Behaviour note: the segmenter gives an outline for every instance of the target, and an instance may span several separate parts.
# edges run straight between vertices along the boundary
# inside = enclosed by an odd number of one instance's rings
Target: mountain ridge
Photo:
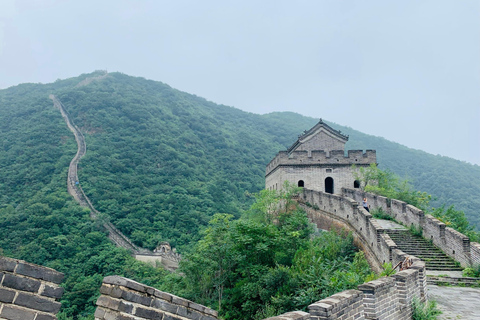
[[[132,126],[145,137],[136,142],[144,143],[143,149],[151,151],[154,145],[159,143],[156,168],[149,165],[150,174],[161,171],[163,160],[170,161],[165,152],[173,156],[175,164],[170,173],[183,178],[196,176],[191,169],[200,165],[210,167],[209,174],[219,183],[225,182],[232,191],[229,195],[231,204],[237,196],[241,202],[248,200],[238,190],[258,191],[263,185],[265,164],[279,151],[285,149],[294,142],[299,134],[313,126],[319,120],[291,112],[276,112],[260,115],[227,106],[216,104],[206,99],[177,90],[163,83],[138,77],[133,77],[119,73],[105,74],[100,71],[48,84],[24,84],[2,90],[4,101],[11,91],[21,94],[35,95],[37,101],[48,99],[43,95],[54,90],[81,129],[93,143],[90,159],[100,150],[99,156],[119,171],[118,175],[135,172],[135,166],[128,167],[122,153],[112,151],[133,142],[126,137],[138,134],[127,129],[122,137],[114,137],[116,129]],[[439,199],[434,204],[447,203],[465,211],[471,222],[478,226],[480,220],[474,211],[480,204],[479,198],[473,197],[473,203],[462,199],[461,194],[468,194],[460,183],[451,188],[439,188],[442,184],[462,181],[474,190],[480,190],[479,186],[467,182],[469,177],[480,177],[480,167],[442,156],[436,156],[423,151],[409,148],[381,137],[368,135],[354,129],[326,121],[329,125],[350,136],[346,149],[375,149],[380,167],[389,169],[403,177],[408,176],[416,189],[430,193]],[[85,187],[88,195],[97,201],[109,201],[97,199],[100,194],[112,194],[109,190],[94,192],[98,174],[89,162],[88,152],[80,170],[86,172]],[[248,163],[253,160],[254,167],[241,168],[240,163],[228,161],[240,154],[249,155],[242,160]],[[218,159],[223,159],[215,168],[205,160],[211,152]],[[227,171],[236,176],[234,180],[215,174],[217,167],[222,171]],[[252,181],[248,183],[241,180],[236,168]],[[229,209],[239,215],[240,211],[230,205]],[[212,200],[215,193],[211,186],[212,192],[206,197]],[[98,145],[94,142],[100,137],[104,145]],[[166,139],[162,132],[168,132],[172,138]],[[454,174],[445,174],[450,170],[461,170]],[[120,189],[117,183],[108,186]],[[202,224],[206,223],[207,217],[202,217]],[[14,116],[21,118],[25,113]],[[237,184],[228,185],[233,180]],[[164,178],[163,183],[171,181]],[[239,146],[236,141],[243,141]],[[147,139],[153,136],[157,139]]]

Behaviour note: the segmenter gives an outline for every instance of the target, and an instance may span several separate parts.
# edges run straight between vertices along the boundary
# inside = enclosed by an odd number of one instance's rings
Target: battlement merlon
[[[376,150],[366,150],[364,153],[363,150],[348,150],[347,156],[343,150],[332,150],[328,153],[323,150],[313,150],[311,151],[296,151],[289,153],[286,151],[280,151],[266,167],[266,175],[267,175],[279,166],[296,166],[300,165],[305,166],[310,166],[314,165],[319,166],[350,166],[354,164],[361,166],[368,166],[372,163],[376,163]]]

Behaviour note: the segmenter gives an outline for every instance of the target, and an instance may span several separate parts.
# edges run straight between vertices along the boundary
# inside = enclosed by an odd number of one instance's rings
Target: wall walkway
[[[86,153],[86,143],[83,135],[77,126],[73,124],[64,106],[53,94],[48,97],[53,101],[55,108],[59,109],[68,127],[75,137],[77,144],[77,152],[69,166],[67,181],[67,187],[68,191],[81,206],[89,209],[91,218],[95,220],[99,217],[99,212],[95,209],[91,202],[84,192],[80,185],[77,171],[78,165],[81,159]],[[148,262],[155,266],[157,262],[169,270],[174,270],[178,268],[178,263],[180,259],[180,255],[172,253],[154,253],[147,249],[138,247],[109,221],[104,221],[103,226],[108,232],[109,238],[116,246],[124,248],[129,251],[139,260]]]

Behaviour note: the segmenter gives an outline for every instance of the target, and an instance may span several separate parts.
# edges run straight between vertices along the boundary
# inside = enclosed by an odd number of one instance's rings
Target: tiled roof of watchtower
[[[303,143],[318,132],[323,129],[327,132],[332,136],[345,143],[348,141],[349,137],[348,135],[343,135],[340,130],[336,130],[327,125],[321,118],[318,123],[313,127],[310,129],[305,131],[303,134],[299,135],[298,139],[297,140],[292,146],[287,149],[287,152],[290,153],[294,151]]]

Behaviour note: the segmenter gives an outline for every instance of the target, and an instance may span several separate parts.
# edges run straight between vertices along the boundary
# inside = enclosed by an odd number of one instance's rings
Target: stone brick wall
[[[358,286],[358,290],[346,290],[314,303],[309,306],[309,317],[303,314],[300,319],[323,320],[355,320],[372,319],[395,320],[403,320],[411,318],[412,311],[411,307],[414,297],[421,298],[421,283],[419,280],[422,275],[420,271],[425,269],[425,264],[421,261],[417,260],[411,268],[400,272],[390,277],[384,277]],[[292,312],[267,319],[269,320],[298,319],[289,316]]]
[[[472,264],[475,265],[480,265],[480,244],[478,243],[473,242],[472,244],[471,242],[471,254]]]
[[[352,164],[361,165],[370,165],[370,163],[376,163],[376,150],[367,150],[364,154],[362,150],[349,150],[347,156],[345,156],[343,148],[342,150],[333,150],[328,153],[323,150],[301,151],[295,151],[289,154],[287,151],[280,151],[276,156],[266,167],[266,174],[267,176],[280,165],[290,166],[293,165],[347,165],[351,166]]]
[[[348,290],[333,295],[327,298],[314,303],[309,306],[310,320],[329,320],[337,319],[348,320],[365,319],[364,314],[364,303],[363,299],[364,297],[362,292],[357,290]]]
[[[413,226],[422,230],[423,237],[430,240],[445,253],[460,263],[462,267],[477,266],[480,264],[480,244],[476,243],[471,243],[468,237],[449,227],[437,219],[430,215],[426,215],[419,209],[404,202],[395,199],[390,200],[385,197],[363,192],[360,190],[348,189],[344,189],[342,194],[359,202],[365,197],[373,208],[380,208],[396,220],[409,227]]]
[[[344,150],[346,141],[332,134],[324,129],[320,129],[315,135],[315,133],[303,139],[299,139],[301,143],[295,151],[306,150]]]
[[[117,276],[110,276],[105,278],[100,289],[101,295],[97,301],[97,308],[95,314],[95,320],[108,320],[112,319],[127,320],[148,320],[152,319],[173,320],[183,320],[187,319],[202,320],[213,320],[217,319],[217,312],[214,310],[187,300],[139,283],[129,279]]]
[[[0,257],[0,319],[17,320],[54,320],[61,306],[59,300],[63,294],[64,289],[59,286],[64,277],[63,273],[58,272],[52,269],[28,263],[24,261],[4,257]]]
[[[347,197],[305,189],[300,198],[310,207],[304,206],[311,221],[318,224],[325,223],[325,216],[343,224],[348,229],[353,232],[355,237],[361,242],[361,246],[367,254],[367,258],[374,257],[368,260],[376,271],[381,270],[381,264],[390,262],[394,265],[403,260],[408,255],[397,249],[396,245],[369,213],[354,200]],[[329,229],[327,226],[323,228]]]
[[[398,318],[400,307],[398,301],[399,300],[397,287],[395,285],[395,278],[389,277],[385,277],[363,284],[357,288],[363,293],[363,298],[365,317],[367,319],[389,319]]]

